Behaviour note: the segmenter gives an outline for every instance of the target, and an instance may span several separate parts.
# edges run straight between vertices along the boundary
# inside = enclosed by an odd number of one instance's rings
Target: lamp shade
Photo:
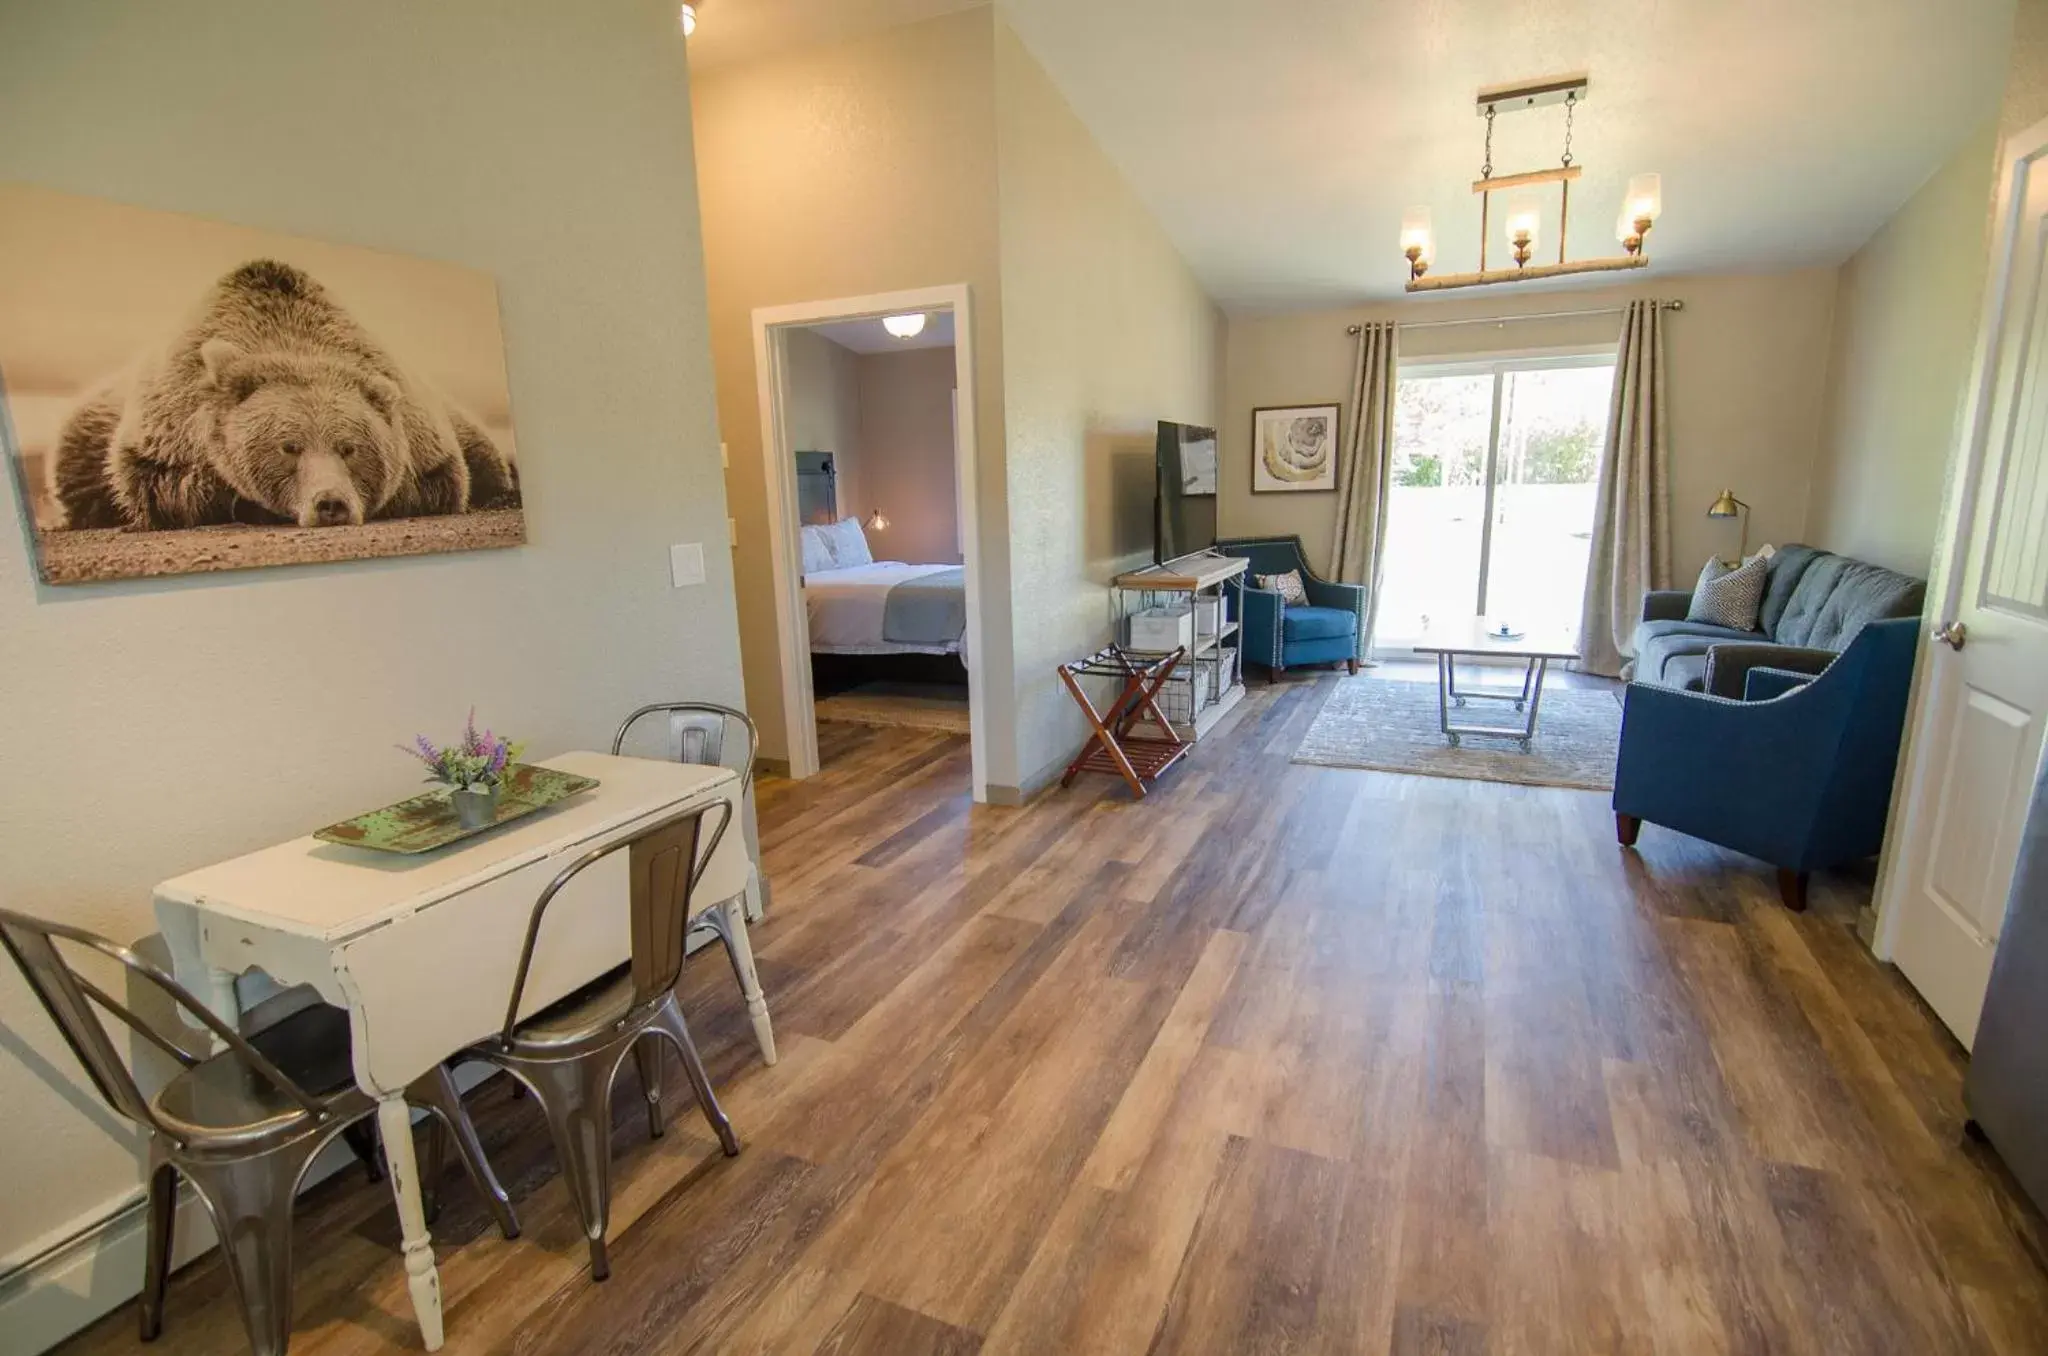
[[[1633,176],[1629,182],[1626,195],[1626,213],[1633,219],[1657,220],[1662,213],[1661,175],[1657,173],[1644,173]]]
[[[921,334],[926,324],[926,316],[922,313],[886,316],[883,321],[884,327],[890,335],[900,339],[909,339]]]
[[[1734,496],[1731,490],[1724,490],[1707,511],[1707,516],[1714,518],[1727,518],[1736,517],[1740,510],[1748,506]]]
[[[1535,204],[1525,202],[1515,204],[1508,213],[1505,229],[1508,240],[1512,243],[1519,243],[1525,239],[1532,242],[1537,238],[1540,224],[1540,210]]]
[[[1419,249],[1423,259],[1428,260],[1433,257],[1433,237],[1430,208],[1425,205],[1409,208],[1404,215],[1401,226],[1400,245],[1403,253],[1412,248]]]
[[[697,18],[695,5],[691,3],[683,3],[680,7],[680,22],[683,34],[686,38],[693,35],[697,24]]]

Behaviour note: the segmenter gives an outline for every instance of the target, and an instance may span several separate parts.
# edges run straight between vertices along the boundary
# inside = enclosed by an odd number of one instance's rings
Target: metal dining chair
[[[584,855],[560,872],[541,893],[531,913],[502,1031],[458,1056],[492,1064],[515,1077],[540,1103],[588,1239],[593,1279],[603,1281],[609,1273],[605,1242],[610,1192],[611,1090],[620,1064],[648,1036],[674,1045],[706,1117],[728,1157],[741,1149],[688,1031],[675,991],[685,957],[685,939],[693,889],[733,818],[732,804],[721,800],[691,807]],[[519,1017],[548,906],[580,873],[621,850],[628,853],[631,960],[525,1019]],[[707,841],[701,832],[706,817],[717,817]],[[645,1065],[658,1062],[657,1046]]]
[[[671,761],[698,765],[731,767],[741,775],[741,797],[750,792],[759,750],[758,726],[745,711],[711,702],[685,701],[648,704],[630,713],[620,725],[610,751],[619,756],[633,728],[646,717],[665,714],[669,717],[665,755]],[[738,984],[765,1064],[774,1065],[778,1057],[767,1007],[748,937],[744,895],[698,904],[689,923],[688,937],[715,936],[724,950]],[[660,1135],[659,1062],[650,1058],[642,1060],[641,1071],[652,1133]],[[738,763],[727,761],[729,751],[744,754]]]
[[[292,1312],[291,1224],[294,1196],[309,1164],[335,1136],[374,1112],[377,1103],[354,1083],[347,1012],[323,1003],[310,1003],[245,1037],[164,972],[131,949],[88,931],[0,909],[0,939],[100,1094],[115,1111],[146,1129],[149,1143],[147,1262],[140,1307],[140,1337],[152,1341],[161,1331],[175,1220],[178,1175],[190,1178],[214,1225],[255,1356],[283,1356],[289,1346]],[[59,940],[107,956],[162,992],[226,1048],[210,1057],[196,1058],[78,972],[57,947]],[[407,1089],[407,1101],[431,1111],[453,1132],[470,1175],[491,1202],[506,1237],[518,1236],[517,1220],[487,1161],[447,1070],[440,1066]],[[98,1013],[111,1015],[183,1067],[153,1098],[144,1096]]]

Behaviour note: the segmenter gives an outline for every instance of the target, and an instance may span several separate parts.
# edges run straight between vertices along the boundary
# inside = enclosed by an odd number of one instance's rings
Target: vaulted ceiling
[[[1616,252],[1612,227],[1630,173],[1661,172],[1666,212],[1649,242],[1655,272],[1758,270],[1840,261],[1867,239],[1997,106],[2006,66],[2013,0],[1259,0],[1006,0],[999,7],[1219,302],[1234,312],[1337,304],[1399,294],[1406,272],[1396,244],[1403,209],[1427,203],[1436,223],[1439,272],[1476,268],[1481,124],[1472,103],[1480,87],[1584,71],[1592,90],[1576,117],[1573,152],[1586,174],[1573,193],[1571,257]],[[709,0],[692,61],[729,61],[967,7],[951,0]],[[1558,163],[1562,113],[1547,109],[1501,117],[1494,140],[1496,173]],[[1546,242],[1556,241],[1555,190],[1543,202]]]

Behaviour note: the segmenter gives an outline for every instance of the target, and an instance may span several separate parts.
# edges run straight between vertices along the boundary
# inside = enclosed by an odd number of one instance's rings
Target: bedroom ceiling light
[[[694,34],[697,24],[696,6],[691,3],[683,3],[680,7],[680,21],[682,32],[686,38]]]
[[[1435,254],[1428,209],[1414,208],[1404,215],[1399,243],[1410,269],[1407,291],[1441,290],[1648,266],[1643,242],[1662,211],[1661,177],[1653,172],[1632,177],[1616,228],[1624,255],[1567,261],[1570,187],[1583,173],[1570,152],[1575,108],[1588,96],[1588,79],[1578,76],[1480,91],[1475,105],[1485,122],[1485,143],[1481,177],[1470,186],[1481,198],[1478,271],[1428,277]],[[1559,167],[1495,176],[1492,160],[1492,133],[1496,114],[1560,104],[1565,108],[1563,151]],[[1531,263],[1540,231],[1541,213],[1536,203],[1518,199],[1505,221],[1514,267],[1487,269],[1488,229],[1493,192],[1557,183],[1560,192],[1556,262],[1539,264]]]
[[[922,312],[884,317],[883,322],[886,331],[895,338],[906,339],[915,337],[923,332],[926,324],[926,317]]]

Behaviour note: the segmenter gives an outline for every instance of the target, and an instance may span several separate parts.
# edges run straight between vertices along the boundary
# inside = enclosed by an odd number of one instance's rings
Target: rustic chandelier
[[[1566,260],[1571,185],[1582,176],[1571,150],[1574,113],[1587,96],[1588,79],[1579,76],[1480,91],[1475,106],[1485,122],[1485,149],[1480,178],[1472,183],[1472,191],[1481,196],[1479,266],[1476,272],[1428,276],[1435,252],[1428,207],[1412,208],[1403,218],[1400,244],[1409,266],[1408,292],[1442,290],[1647,266],[1644,241],[1661,212],[1661,178],[1653,172],[1631,177],[1615,232],[1625,254],[1574,261]],[[1556,105],[1564,106],[1564,149],[1559,167],[1495,176],[1492,160],[1492,135],[1496,114]],[[1487,256],[1492,194],[1497,192],[1529,189],[1554,182],[1560,187],[1556,263],[1531,263],[1541,224],[1541,207],[1531,198],[1517,197],[1510,204],[1504,222],[1514,267],[1488,269]]]

